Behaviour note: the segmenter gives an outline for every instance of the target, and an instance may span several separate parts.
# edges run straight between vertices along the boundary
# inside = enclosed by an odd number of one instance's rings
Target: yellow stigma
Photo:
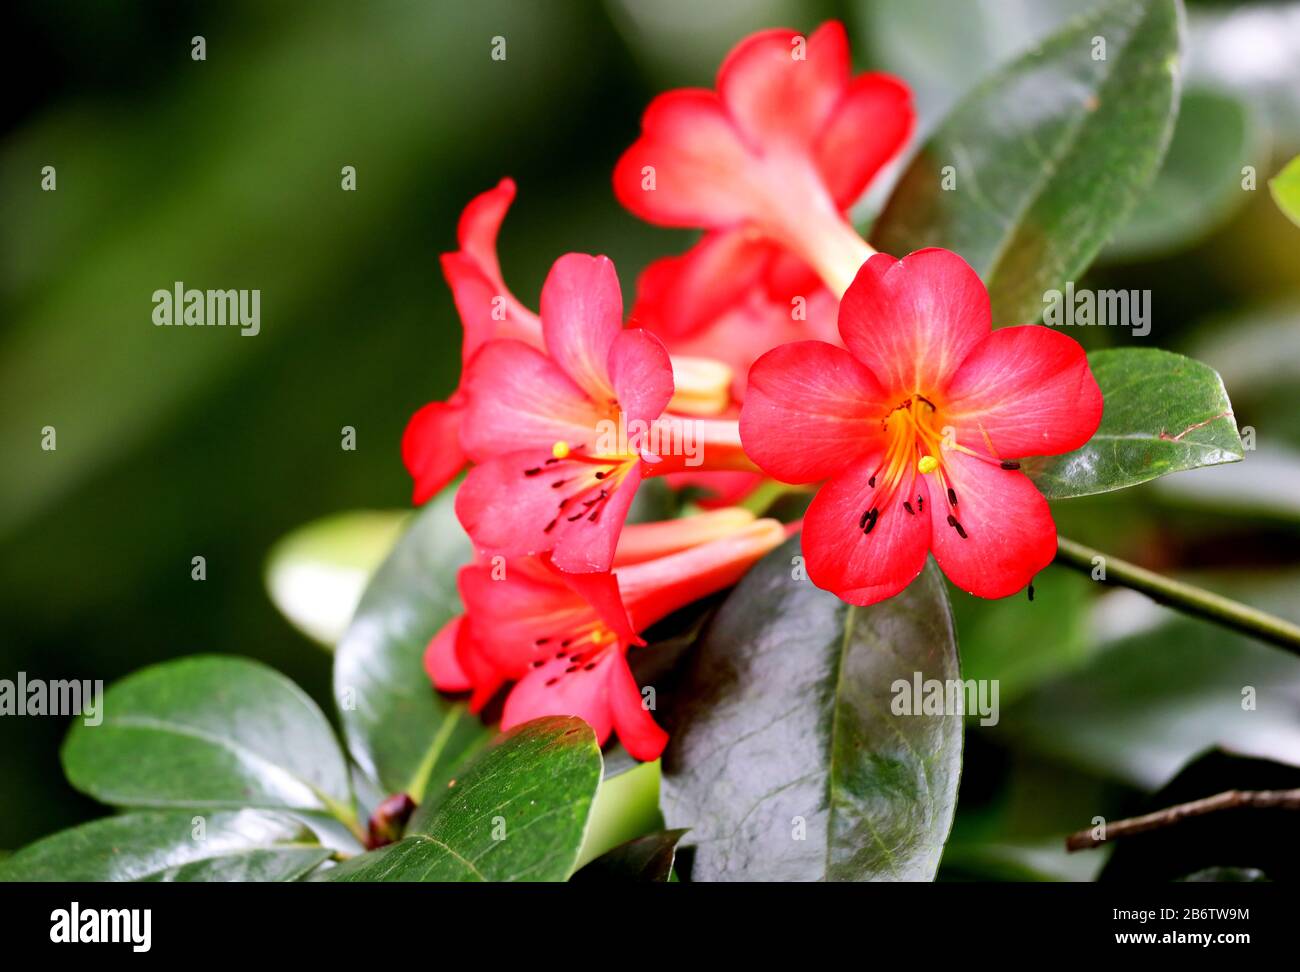
[[[923,456],[918,460],[917,467],[919,472],[923,474],[929,474],[939,467],[939,461],[933,456],[928,454]]]
[[[556,442],[552,448],[552,456],[557,459],[563,459],[568,457],[570,453],[570,445],[565,441],[561,440]]]

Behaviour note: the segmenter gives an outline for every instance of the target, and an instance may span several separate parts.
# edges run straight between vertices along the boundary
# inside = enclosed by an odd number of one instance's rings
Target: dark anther
[[[549,687],[555,684],[559,680],[558,676],[550,678],[546,681],[545,685]]]
[[[917,398],[922,402],[929,406],[932,411],[936,411],[936,406],[929,400],[923,396],[917,394]]]
[[[549,533],[553,530],[557,523],[557,519],[552,519],[544,529],[543,533]]]
[[[535,645],[541,646],[549,642],[550,638],[548,637],[540,637],[535,640]]]
[[[585,671],[589,671],[593,670],[596,666],[596,662],[592,662],[585,665],[584,668]]]
[[[562,487],[565,483],[569,482],[568,478],[554,481],[550,484],[552,489],[557,489]]]
[[[571,639],[565,639],[560,642],[562,648],[567,648],[571,643]]]
[[[561,659],[566,657],[568,653],[565,651],[556,652],[554,657],[557,659]]]
[[[958,501],[953,488],[949,487],[947,490],[947,494],[950,504],[956,506]]]
[[[596,471],[593,477],[597,480],[602,480],[609,474],[605,471]]]
[[[567,517],[568,522],[573,522],[581,518],[586,514],[586,510],[584,509],[572,516]]]
[[[956,530],[960,538],[965,539],[967,538],[967,534],[962,526],[951,513],[947,516],[947,521],[950,526]]]
[[[859,522],[859,528],[860,530],[865,528],[866,522],[871,512],[870,510],[865,510],[862,515]]]
[[[924,506],[924,499],[922,495],[918,494],[917,499],[917,510],[923,512]]]
[[[559,458],[553,457],[545,460],[545,465],[552,465],[561,461]]]
[[[877,522],[879,515],[879,511],[873,507],[864,516],[863,520],[865,527],[863,530],[864,534],[870,534]]]
[[[532,668],[540,668],[544,664],[544,660],[535,660],[530,663]]]
[[[528,477],[536,476],[542,472],[542,467],[536,467],[534,468],[526,469],[523,474]]]
[[[565,673],[571,673],[577,670],[579,666],[575,665],[571,665],[565,669]]]
[[[1002,469],[1007,470],[1017,470],[1021,468],[1019,461],[1009,460],[1005,460],[1000,463]]]
[[[869,479],[868,484],[869,482],[869,487],[874,488],[876,484],[876,476],[873,474]]]

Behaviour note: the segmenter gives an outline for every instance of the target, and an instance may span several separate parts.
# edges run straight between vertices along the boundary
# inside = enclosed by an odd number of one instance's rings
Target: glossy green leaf
[[[1278,175],[1269,180],[1270,191],[1279,209],[1293,222],[1300,226],[1300,156],[1296,156],[1284,167]]]
[[[330,880],[363,881],[563,881],[574,871],[603,768],[599,749],[589,725],[573,717],[549,717],[532,721],[507,732],[453,780],[436,792],[416,811],[401,842],[357,857],[327,874]]]
[[[1232,95],[1209,89],[1184,91],[1175,128],[1164,162],[1155,179],[1141,195],[1130,216],[1106,249],[1107,258],[1129,259],[1167,253],[1190,245],[1212,230],[1252,197],[1242,186],[1242,167],[1257,163],[1255,131],[1248,106]]]
[[[366,585],[375,570],[391,550],[410,515],[409,511],[357,511],[332,515],[300,527],[277,542],[268,555],[265,578],[266,587],[275,606],[301,632],[326,648],[332,648],[348,625]]]
[[[1098,431],[1084,447],[1064,455],[1032,458],[1021,463],[1025,471],[1047,498],[1064,498],[1106,492],[1142,483],[1174,472],[1241,460],[1243,451],[1231,404],[1218,374],[1207,365],[1167,351],[1149,348],[1096,351],[1089,355],[1089,362],[1104,397],[1104,413]]]
[[[109,687],[102,701],[102,725],[75,721],[61,752],[65,773],[74,787],[110,805],[135,807],[282,808],[328,811],[345,819],[353,812],[346,764],[328,721],[312,700],[293,683],[265,665],[247,659],[219,656],[194,656],[146,668]]]
[[[181,881],[295,881],[331,856],[331,851],[317,844],[309,830],[288,816],[256,810],[204,812],[171,810],[136,812],[94,821],[44,838],[0,862],[0,881]]]
[[[677,845],[687,830],[679,829],[652,833],[633,839],[610,850],[582,868],[573,875],[572,881],[615,882],[667,882],[671,878]]]
[[[1139,193],[1156,172],[1172,129],[1176,104],[1180,14],[1176,0],[1110,0],[1073,21],[1029,53],[989,77],[957,106],[911,163],[871,234],[875,247],[898,257],[925,246],[942,246],[958,252],[980,273],[989,288],[996,324],[1036,322],[1044,310],[1044,294],[1081,274],[1116,228],[1124,222]],[[1104,38],[1105,59],[1098,58],[1094,38]],[[955,176],[955,185],[945,190],[947,175]]]
[[[933,877],[952,820],[960,771],[963,720],[957,715],[895,714],[895,681],[960,679],[955,636],[942,577],[932,563],[901,595],[867,608],[851,607],[792,573],[800,542],[795,537],[756,565],[728,598],[686,661],[677,684],[661,686],[657,694],[672,736],[663,758],[662,804],[668,827],[687,827],[696,846],[692,880],[927,880]]]
[[[423,666],[423,654],[430,639],[461,609],[455,582],[457,569],[471,558],[471,547],[453,513],[454,490],[445,490],[418,514],[375,574],[335,652],[334,691],[351,757],[387,793],[406,792],[419,802],[430,782],[444,781],[466,751],[485,742],[491,733],[460,704],[447,701],[433,689]]]

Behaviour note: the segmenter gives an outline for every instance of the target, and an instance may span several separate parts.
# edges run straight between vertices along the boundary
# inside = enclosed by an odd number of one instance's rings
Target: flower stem
[[[1169,578],[1063,537],[1059,537],[1056,563],[1090,575],[1108,585],[1128,588],[1146,595],[1158,603],[1242,633],[1300,655],[1300,627],[1284,619],[1198,587]],[[1104,575],[1099,577],[1093,571],[1104,564]]]

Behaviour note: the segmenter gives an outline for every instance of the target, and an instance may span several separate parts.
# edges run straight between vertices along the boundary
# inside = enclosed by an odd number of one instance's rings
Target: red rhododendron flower
[[[441,263],[463,326],[462,361],[466,366],[483,346],[494,339],[512,339],[542,350],[545,346],[541,319],[512,295],[504,282],[496,250],[496,241],[502,221],[517,191],[512,179],[503,179],[495,188],[477,196],[463,211],[457,230],[459,251],[442,255]],[[461,471],[469,459],[458,437],[469,398],[463,382],[447,400],[430,402],[417,411],[409,421],[402,438],[402,458],[414,481],[413,503],[422,503],[437,493]],[[672,405],[679,413],[715,415],[727,407],[730,373],[722,363],[681,357],[672,361],[676,390]]]
[[[1062,333],[1035,324],[992,331],[989,296],[978,276],[959,256],[943,249],[923,249],[899,261],[879,253],[864,265],[842,300],[838,326],[847,351],[814,340],[775,348],[754,365],[741,418],[742,439],[750,456],[769,474],[788,483],[826,480],[804,517],[803,544],[809,578],[853,604],[868,605],[898,593],[920,573],[930,550],[953,583],[981,597],[1001,597],[1022,589],[1056,554],[1056,531],[1046,501],[1017,465],[1018,458],[1062,453],[1082,446],[1096,431],[1102,414],[1102,397],[1080,345]]]
[[[460,432],[460,444],[476,463],[456,496],[456,513],[479,551],[507,556],[549,553],[557,568],[574,572],[608,571],[629,505],[642,478],[688,468],[754,469],[741,451],[736,423],[677,418],[663,414],[675,390],[670,356],[656,337],[641,329],[623,330],[621,293],[612,263],[606,258],[571,253],[557,260],[543,287],[541,316],[546,352],[515,340],[488,341],[470,362],[462,384],[469,398]]]
[[[732,510],[681,520],[629,528],[619,554],[635,560],[612,573],[566,574],[533,557],[507,561],[503,572],[484,562],[462,567],[457,581],[467,613],[453,620],[430,642],[424,661],[435,686],[446,691],[472,691],[470,707],[477,712],[506,681],[518,681],[505,700],[502,729],[546,715],[575,715],[589,722],[602,745],[614,730],[632,755],[643,760],[658,758],[668,738],[645,707],[625,657],[629,646],[643,643],[637,632],[694,600],[734,584],[754,561],[784,540],[788,530],[774,520],[756,521],[742,510]]]
[[[842,216],[872,178],[904,145],[915,121],[909,91],[900,80],[876,72],[853,76],[843,25],[830,21],[806,39],[794,31],[777,29],[758,32],[735,46],[718,71],[717,90],[685,89],[665,93],[652,101],[643,117],[643,134],[620,159],[614,172],[614,192],[628,209],[655,224],[729,230],[778,245],[821,274],[839,293],[848,283],[843,267],[858,267],[872,252]],[[769,266],[768,274],[799,273],[798,263],[783,270]],[[772,259],[779,263],[789,258],[777,252]]]

